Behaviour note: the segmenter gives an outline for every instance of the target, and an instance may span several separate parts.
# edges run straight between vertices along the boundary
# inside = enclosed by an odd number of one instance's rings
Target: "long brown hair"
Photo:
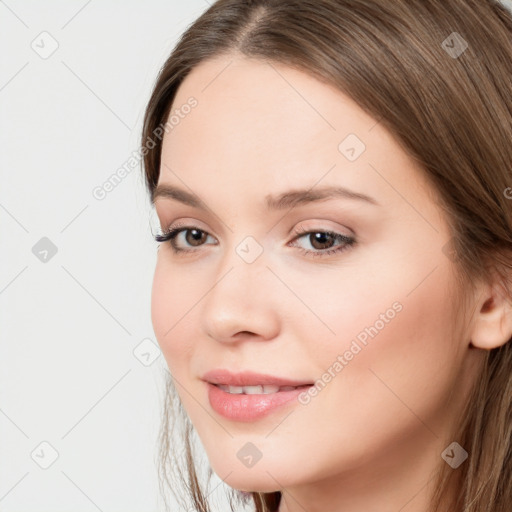
[[[508,301],[511,296],[512,242],[512,51],[512,14],[495,0],[218,0],[186,30],[160,71],[144,116],[142,146],[154,141],[143,162],[147,187],[152,196],[159,177],[163,126],[169,115],[178,87],[193,68],[210,57],[235,54],[282,63],[305,72],[339,89],[393,134],[403,149],[420,164],[438,195],[437,200],[449,220],[455,257],[454,267],[461,284],[459,301],[464,301],[471,286],[480,278],[488,280],[497,273]],[[512,342],[486,352],[486,361],[476,381],[457,432],[452,435],[471,454],[456,473],[441,460],[430,512],[437,511],[453,478],[458,478],[457,500],[449,510],[455,512],[510,512],[512,501]],[[188,490],[195,510],[203,512],[211,510],[205,492],[201,487],[191,439],[195,432],[177,397],[173,381],[169,377],[161,435],[161,486],[174,485],[170,475],[174,470]],[[277,511],[282,493],[234,493],[229,495],[232,511],[234,499],[252,499],[256,512]],[[187,477],[182,474],[172,433],[179,417],[184,421],[183,437]]]

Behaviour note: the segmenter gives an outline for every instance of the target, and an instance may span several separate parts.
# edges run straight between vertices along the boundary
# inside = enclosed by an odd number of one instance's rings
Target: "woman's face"
[[[203,443],[214,471],[235,489],[268,491],[343,478],[353,479],[353,491],[359,483],[405,472],[404,482],[413,479],[424,487],[426,468],[443,461],[440,454],[451,442],[446,430],[456,422],[476,364],[476,350],[470,350],[466,328],[455,325],[453,291],[456,286],[448,226],[420,169],[383,127],[338,90],[287,66],[231,56],[210,60],[195,68],[182,84],[172,106],[179,111],[164,139],[159,185],[183,190],[182,200],[170,193],[159,195],[155,202],[161,229],[186,226],[172,241],[182,252],[174,253],[170,241],[160,244],[152,291],[152,319],[155,333],[177,387],[182,402]],[[270,395],[251,398],[260,404],[236,416],[245,398],[217,390],[221,406],[234,407],[229,418],[211,406],[205,372],[218,369],[255,372],[315,385],[279,407],[264,409]],[[349,189],[354,195],[325,193],[330,187]],[[197,196],[204,206],[187,204],[183,194]],[[198,104],[179,110],[193,96]]]

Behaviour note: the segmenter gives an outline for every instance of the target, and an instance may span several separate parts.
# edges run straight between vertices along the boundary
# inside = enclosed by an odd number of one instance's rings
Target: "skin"
[[[176,243],[195,252],[174,255],[169,241],[160,245],[154,277],[151,310],[154,329],[183,404],[203,444],[213,470],[233,488],[249,491],[284,491],[279,512],[414,512],[426,512],[432,472],[443,461],[440,455],[451,442],[450,429],[456,426],[470,385],[476,378],[485,350],[506,342],[512,334],[510,306],[495,296],[493,286],[480,282],[472,293],[468,321],[464,324],[454,315],[455,265],[442,249],[451,238],[446,220],[422,171],[384,127],[336,89],[288,66],[231,55],[203,62],[183,81],[173,104],[173,111],[194,95],[199,104],[164,136],[159,184],[175,185],[199,196],[210,209],[206,211],[160,196],[154,203],[162,230],[182,222],[207,232],[196,246],[189,232],[179,234]],[[356,336],[398,302],[403,307],[306,406],[294,402],[251,424],[227,420],[211,409],[202,375],[213,368],[248,370],[315,382],[345,353]],[[375,198],[379,205],[348,199],[336,198],[277,211],[265,211],[265,196],[300,188],[340,185]],[[304,254],[300,248],[320,253],[325,250],[312,236],[295,233],[296,228],[355,236],[356,244],[339,253],[321,257]],[[355,161],[349,161],[337,148],[348,134],[356,134],[367,148]],[[246,263],[235,250],[246,236],[252,236],[264,250],[254,262]],[[236,456],[247,442],[255,444],[263,457],[249,469]],[[335,239],[322,240],[327,250],[343,244]]]

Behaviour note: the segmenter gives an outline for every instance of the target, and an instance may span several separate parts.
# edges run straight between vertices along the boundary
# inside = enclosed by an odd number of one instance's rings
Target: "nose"
[[[235,253],[233,257],[227,258],[219,268],[212,283],[212,287],[203,300],[203,309],[201,317],[203,331],[211,338],[223,343],[230,343],[244,339],[260,339],[269,340],[277,336],[279,329],[279,311],[275,277],[266,266],[265,260],[262,256],[252,263],[245,262]]]

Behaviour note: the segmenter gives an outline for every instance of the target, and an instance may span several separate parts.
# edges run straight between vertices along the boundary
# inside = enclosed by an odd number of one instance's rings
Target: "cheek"
[[[191,291],[193,287],[189,282],[188,286],[185,277],[174,269],[159,255],[153,279],[151,298],[151,320],[156,337],[171,373],[176,369],[182,368],[181,364],[191,348],[190,343],[190,338],[187,334],[194,315],[192,305],[200,299],[200,293]]]
[[[322,336],[323,341],[309,355],[317,363],[320,379],[324,371],[335,375],[319,393],[327,402],[338,405],[331,424],[336,424],[336,417],[341,407],[352,428],[368,429],[368,425],[378,420],[390,430],[414,428],[421,424],[417,417],[424,419],[432,429],[441,428],[442,409],[456,381],[461,364],[461,354],[457,340],[452,340],[451,331],[454,320],[452,313],[452,301],[447,285],[452,278],[447,265],[440,264],[434,273],[424,279],[435,264],[404,267],[394,276],[391,272],[376,274],[369,287],[369,280],[358,280],[356,275],[343,282],[357,290],[348,294],[346,289],[331,293],[332,302],[337,302],[337,312],[330,304],[322,310],[325,322],[335,331],[336,335]]]

